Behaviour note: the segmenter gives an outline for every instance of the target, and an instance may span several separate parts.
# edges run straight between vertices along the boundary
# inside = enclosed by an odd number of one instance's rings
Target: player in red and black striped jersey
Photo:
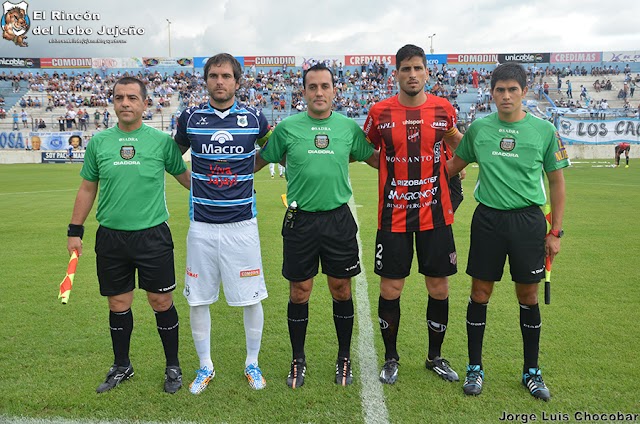
[[[457,272],[457,258],[451,225],[454,219],[454,212],[449,189],[445,153],[447,149],[455,150],[462,136],[456,128],[456,115],[453,106],[445,99],[426,94],[424,88],[429,76],[424,51],[419,47],[407,44],[396,53],[397,80],[400,88],[398,95],[375,104],[371,109],[364,126],[368,139],[380,150],[378,230],[376,239],[375,272],[381,276],[381,291],[379,301],[379,318],[385,349],[385,362],[380,377],[383,383],[392,384],[396,381],[399,357],[396,347],[396,342],[400,316],[400,298],[405,279],[410,273],[415,241],[420,273],[424,275],[429,297],[427,312],[427,323],[429,330],[429,349],[426,366],[447,381],[458,381],[458,376],[441,356],[441,349],[448,321],[448,276]]]
[[[626,162],[625,168],[629,168],[629,160],[630,144],[626,142],[621,142],[615,146],[615,166],[618,167],[619,165],[621,155],[624,151]]]

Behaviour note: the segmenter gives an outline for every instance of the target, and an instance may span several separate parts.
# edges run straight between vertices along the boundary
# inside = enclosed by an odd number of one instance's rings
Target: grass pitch
[[[0,231],[3,247],[0,261],[2,296],[0,303],[0,364],[0,421],[11,421],[18,417],[46,420],[61,418],[83,422],[116,421],[267,423],[362,423],[365,419],[359,364],[354,360],[355,384],[348,388],[335,387],[333,380],[337,343],[331,313],[331,301],[324,277],[318,276],[310,305],[310,320],[307,339],[308,373],[304,388],[293,391],[284,384],[291,355],[286,320],[288,285],[281,275],[282,245],[280,230],[284,209],[279,196],[285,192],[285,181],[262,171],[256,176],[260,232],[269,297],[264,303],[265,324],[260,363],[268,384],[264,391],[250,391],[242,373],[245,353],[241,309],[228,307],[223,300],[212,306],[212,354],[218,375],[202,395],[193,396],[185,388],[173,396],[162,392],[164,358],[154,319],[143,292],[137,291],[133,309],[135,324],[130,354],[137,374],[117,389],[99,396],[94,392],[113,360],[109,335],[107,302],[98,293],[94,254],[95,212],[87,219],[84,246],[69,303],[62,306],[56,298],[67,265],[66,230],[80,178],[80,165],[53,165],[5,165],[0,168]],[[520,384],[522,353],[517,301],[507,272],[497,285],[489,307],[484,349],[485,391],[477,398],[464,397],[460,383],[447,383],[424,369],[427,341],[425,317],[426,295],[423,278],[414,271],[404,287],[398,348],[402,358],[398,384],[383,387],[390,423],[459,423],[498,422],[503,413],[535,414],[538,421],[554,416],[576,422],[579,413],[640,413],[638,351],[640,347],[640,288],[635,261],[640,255],[637,233],[640,204],[640,162],[632,160],[630,168],[606,168],[595,162],[581,162],[566,170],[567,200],[562,247],[552,270],[552,305],[541,305],[543,324],[540,364],[553,397],[549,404],[534,400]],[[454,225],[460,272],[451,278],[450,319],[443,352],[462,377],[467,360],[465,318],[470,283],[465,271],[477,168],[470,167],[464,186],[467,197],[457,213]],[[375,171],[359,163],[351,166],[374,331],[373,346],[381,365],[383,350],[377,326],[378,279],[373,273],[377,194]],[[181,319],[180,356],[186,386],[192,380],[198,361],[191,338],[186,301],[181,294],[188,223],[188,193],[167,176],[167,200],[174,239],[178,288],[174,298]],[[358,347],[356,327],[352,347]]]

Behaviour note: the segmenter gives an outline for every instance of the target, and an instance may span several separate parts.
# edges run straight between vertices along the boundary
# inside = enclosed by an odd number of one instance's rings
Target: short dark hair
[[[220,53],[213,56],[208,59],[204,66],[204,80],[206,81],[208,77],[208,72],[211,66],[214,65],[219,66],[226,63],[230,64],[232,66],[234,78],[236,82],[240,82],[240,79],[242,75],[242,69],[240,64],[236,58],[230,54],[226,53]]]
[[[82,138],[78,135],[71,135],[68,140],[69,145],[71,145],[74,138],[77,138],[80,146],[82,143]]]
[[[114,85],[112,89],[114,95],[115,93],[115,89],[118,84],[126,85],[133,84],[137,84],[140,88],[143,103],[147,97],[147,89],[145,84],[139,78],[132,77],[126,76],[128,77],[123,77],[118,80]]]
[[[303,76],[303,87],[306,88],[306,78],[308,73],[314,71],[327,71],[330,73],[331,77],[331,82],[332,86],[334,85],[334,81],[333,80],[334,76],[332,70],[323,63],[318,63],[304,71]]]
[[[426,69],[427,67],[427,63],[425,54],[424,50],[420,47],[411,44],[407,44],[399,49],[396,54],[396,69],[399,70],[400,64],[403,60],[409,59],[413,57],[420,57]]]
[[[490,85],[492,92],[498,81],[515,80],[523,91],[526,86],[527,76],[525,69],[520,63],[514,62],[505,62],[494,69],[491,75]]]

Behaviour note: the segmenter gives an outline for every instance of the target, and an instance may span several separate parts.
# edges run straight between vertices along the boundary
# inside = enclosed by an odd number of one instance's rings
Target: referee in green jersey
[[[491,80],[491,93],[497,108],[496,112],[482,119],[474,121],[465,134],[448,166],[449,175],[455,175],[469,163],[476,162],[479,166],[479,175],[473,197],[479,202],[473,217],[471,227],[471,241],[467,271],[472,278],[471,294],[467,311],[467,323],[469,363],[463,388],[465,394],[476,395],[481,394],[484,378],[482,359],[482,345],[487,313],[487,307],[495,282],[501,279],[506,258],[509,258],[510,270],[520,307],[520,324],[524,349],[524,360],[522,382],[534,397],[546,400],[550,399],[550,393],[542,378],[538,362],[541,321],[538,299],[538,285],[544,274],[545,254],[552,260],[559,251],[565,203],[565,184],[562,169],[569,165],[567,153],[555,128],[551,123],[526,113],[522,105],[527,91],[525,70],[519,63],[505,63],[495,68]],[[548,180],[553,219],[551,231],[547,234],[544,214],[540,208],[547,201],[543,180],[545,173]]]
[[[83,179],[77,195],[68,231],[68,252],[75,250],[82,254],[83,225],[99,192],[96,217],[100,225],[96,234],[95,252],[100,293],[108,298],[110,331],[115,360],[104,381],[97,389],[98,394],[107,391],[133,376],[134,371],[129,358],[130,339],[133,328],[132,304],[136,269],[139,287],[147,292],[147,299],[154,312],[158,331],[164,348],[166,359],[164,390],[173,394],[182,386],[182,376],[178,358],[178,315],[172,300],[172,291],[176,288],[172,237],[166,222],[169,216],[165,200],[165,171],[169,172],[186,188],[190,188],[190,175],[177,146],[169,135],[143,124],[142,119],[147,93],[144,83],[136,78],[126,77],[117,81],[113,88],[113,102],[118,124],[96,134],[87,146],[81,175]]]

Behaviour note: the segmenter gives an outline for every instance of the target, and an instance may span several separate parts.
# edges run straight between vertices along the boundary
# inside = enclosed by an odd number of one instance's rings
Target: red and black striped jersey
[[[400,104],[397,96],[382,101],[374,105],[370,111],[364,126],[365,133],[376,148],[380,148],[379,185],[378,229],[393,232],[406,232],[423,231],[452,224],[454,219],[454,215],[449,192],[444,140],[445,135],[453,135],[457,131],[455,110],[448,100],[428,94],[426,102],[417,107],[407,107]]]

